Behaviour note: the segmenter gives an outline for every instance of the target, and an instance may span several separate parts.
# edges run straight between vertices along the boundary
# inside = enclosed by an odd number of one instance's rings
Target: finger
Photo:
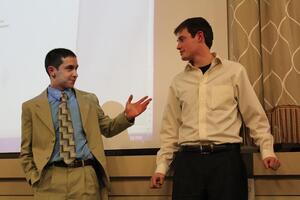
[[[137,101],[136,103],[139,104],[145,101],[148,97],[149,96],[144,96],[144,97]]]
[[[272,164],[271,168],[272,166],[272,169],[276,170],[280,167],[280,163],[279,160],[275,160]]]
[[[151,188],[158,188],[159,186],[159,184],[157,184],[159,177],[152,177],[151,182]]]
[[[271,159],[269,163],[270,168],[274,170],[278,169],[277,168],[277,160],[275,159]]]
[[[152,100],[150,97],[148,100],[142,103],[142,106],[147,107],[147,106]]]
[[[270,168],[269,167],[269,160],[267,159],[263,161],[263,163],[266,169]]]
[[[130,95],[128,99],[126,104],[130,104],[133,98],[133,95]]]
[[[156,187],[159,188],[162,186],[163,182],[162,178],[160,177],[158,177],[156,181]]]
[[[275,167],[275,159],[270,159],[269,162],[269,167],[273,168],[274,165]]]
[[[160,187],[162,184],[163,186],[164,181],[164,177],[160,177],[159,180]]]
[[[277,168],[277,165],[276,164],[272,164],[271,166],[270,164],[270,168],[274,170],[278,169]]]
[[[275,164],[271,166],[271,169],[276,170],[278,169],[278,166]]]
[[[278,159],[277,161],[277,166],[279,167],[277,167],[278,169],[281,165],[280,161]]]
[[[151,182],[150,187],[153,188],[155,187],[155,182],[153,177],[151,177],[151,179],[150,184]]]

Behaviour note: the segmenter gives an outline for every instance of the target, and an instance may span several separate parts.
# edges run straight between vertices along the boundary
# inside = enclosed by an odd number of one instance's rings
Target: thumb
[[[161,177],[159,179],[159,184],[162,185],[163,185],[164,181],[164,179],[165,178]]]
[[[133,95],[131,94],[128,99],[126,104],[128,104],[126,105],[130,104],[133,98]]]
[[[265,168],[268,169],[269,167],[269,160],[267,159],[263,161]]]

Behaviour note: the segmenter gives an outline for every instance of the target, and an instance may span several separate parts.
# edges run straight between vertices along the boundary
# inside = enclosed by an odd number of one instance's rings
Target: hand
[[[270,168],[274,170],[277,170],[280,166],[280,162],[277,158],[273,157],[266,157],[263,161],[263,163],[266,169],[267,167],[267,169]]]
[[[131,120],[139,115],[143,112],[144,112],[148,105],[152,99],[147,96],[144,97],[139,100],[135,103],[131,103],[131,102],[134,96],[130,95],[126,104],[125,111],[126,116],[128,120]]]
[[[161,188],[162,184],[163,185],[165,177],[165,175],[160,173],[156,173],[151,177],[150,188]]]

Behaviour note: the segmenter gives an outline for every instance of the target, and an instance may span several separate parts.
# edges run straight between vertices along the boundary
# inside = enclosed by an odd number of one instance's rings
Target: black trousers
[[[232,150],[207,154],[201,154],[198,152],[177,152],[175,158],[174,163],[173,190],[172,199],[175,200],[248,200],[248,192],[246,168],[241,156],[239,149],[232,149]]]

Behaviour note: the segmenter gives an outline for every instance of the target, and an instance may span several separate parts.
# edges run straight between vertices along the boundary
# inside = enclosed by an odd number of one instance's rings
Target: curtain
[[[275,143],[300,143],[300,109],[299,105],[300,101],[300,11],[300,0],[227,0],[228,12],[229,59],[237,61],[244,65],[247,71],[249,78],[260,101],[267,113],[271,126],[271,131],[275,139]],[[253,144],[251,139],[248,136],[247,129],[243,126],[242,133],[246,145]]]

